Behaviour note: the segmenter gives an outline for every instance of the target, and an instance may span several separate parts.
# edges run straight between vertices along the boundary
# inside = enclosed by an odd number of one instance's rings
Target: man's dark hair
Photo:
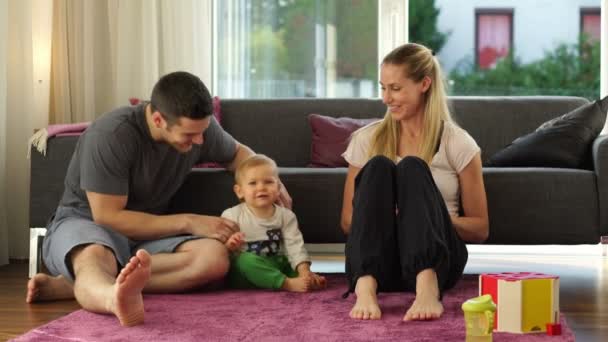
[[[213,111],[212,99],[209,91],[202,81],[196,76],[187,72],[180,71],[163,75],[154,86],[151,96],[151,103],[152,111],[159,111],[163,116],[170,126],[176,123],[180,117],[186,117],[192,119],[203,119],[211,115]]]

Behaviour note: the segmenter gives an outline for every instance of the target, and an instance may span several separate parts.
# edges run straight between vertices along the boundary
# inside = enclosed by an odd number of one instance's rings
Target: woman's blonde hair
[[[422,136],[423,140],[420,147],[420,157],[430,164],[440,142],[442,125],[442,121],[449,122],[451,118],[447,104],[443,75],[440,65],[430,49],[422,45],[413,43],[408,43],[396,48],[383,58],[382,65],[389,64],[403,67],[406,77],[416,82],[421,82],[427,75],[431,80],[430,88],[424,93],[424,119]],[[372,147],[370,151],[370,158],[377,155],[383,155],[394,161],[397,156],[397,148],[401,132],[396,120],[392,119],[391,114],[388,110],[383,119],[376,129],[372,139]]]

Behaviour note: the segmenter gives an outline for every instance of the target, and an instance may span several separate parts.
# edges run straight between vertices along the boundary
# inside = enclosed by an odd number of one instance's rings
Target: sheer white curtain
[[[148,98],[155,82],[162,75],[172,71],[183,70],[197,74],[210,88],[211,72],[212,23],[211,18],[212,1],[182,0],[137,0],[127,1],[111,0],[105,1],[55,0],[53,34],[53,87],[51,105],[51,122],[66,123],[92,120],[100,114],[118,106],[127,104],[130,97]]]
[[[29,164],[26,158],[27,142],[34,128],[46,125],[48,121],[48,107],[50,68],[50,23],[52,7],[52,0],[24,0],[22,1],[6,1],[5,9],[6,20],[0,21],[7,26],[6,41],[6,79],[6,102],[5,131],[1,133],[5,141],[5,153],[4,166],[0,172],[4,177],[2,196],[6,199],[6,223],[8,230],[9,258],[25,259],[28,257],[29,233],[28,227],[29,189]]]
[[[7,152],[6,139],[7,132],[6,117],[7,113],[6,94],[7,90],[6,83],[6,73],[7,33],[8,29],[7,20],[8,5],[7,0],[0,0],[0,265],[8,264],[8,229],[6,217],[7,199],[5,189],[7,181],[6,177],[6,156]]]

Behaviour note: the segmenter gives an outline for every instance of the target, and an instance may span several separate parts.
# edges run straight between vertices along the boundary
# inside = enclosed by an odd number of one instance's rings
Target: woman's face
[[[402,120],[423,114],[425,97],[424,96],[430,85],[431,81],[429,77],[423,78],[420,82],[416,82],[411,79],[406,77],[405,66],[390,64],[383,64],[381,67],[380,82],[383,101],[387,106],[394,120]]]

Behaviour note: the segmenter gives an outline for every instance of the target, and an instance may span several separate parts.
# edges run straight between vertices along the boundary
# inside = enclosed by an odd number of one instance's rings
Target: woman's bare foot
[[[143,323],[144,319],[144,309],[142,291],[151,276],[151,259],[149,254],[143,250],[138,250],[135,256],[127,263],[118,276],[114,285],[115,289],[115,296],[111,305],[111,310],[117,317],[123,326],[133,326]]]
[[[427,320],[438,319],[442,314],[444,309],[439,299],[439,293],[437,277],[435,271],[432,269],[427,269],[422,271],[417,275],[416,282],[416,297],[413,303],[406,313],[403,318],[404,321],[417,320]]]
[[[53,277],[42,273],[38,273],[28,281],[27,288],[26,303],[32,303],[40,301],[45,301],[67,299],[73,299],[74,297],[73,286],[66,278],[61,275]]]
[[[355,292],[357,299],[350,313],[350,317],[354,319],[372,320],[381,319],[381,311],[378,302],[376,293],[377,287],[377,282],[373,277],[368,275],[359,278],[356,285]]]
[[[308,292],[311,288],[312,278],[308,276],[300,276],[293,278],[285,277],[282,287],[282,289],[292,292]]]

